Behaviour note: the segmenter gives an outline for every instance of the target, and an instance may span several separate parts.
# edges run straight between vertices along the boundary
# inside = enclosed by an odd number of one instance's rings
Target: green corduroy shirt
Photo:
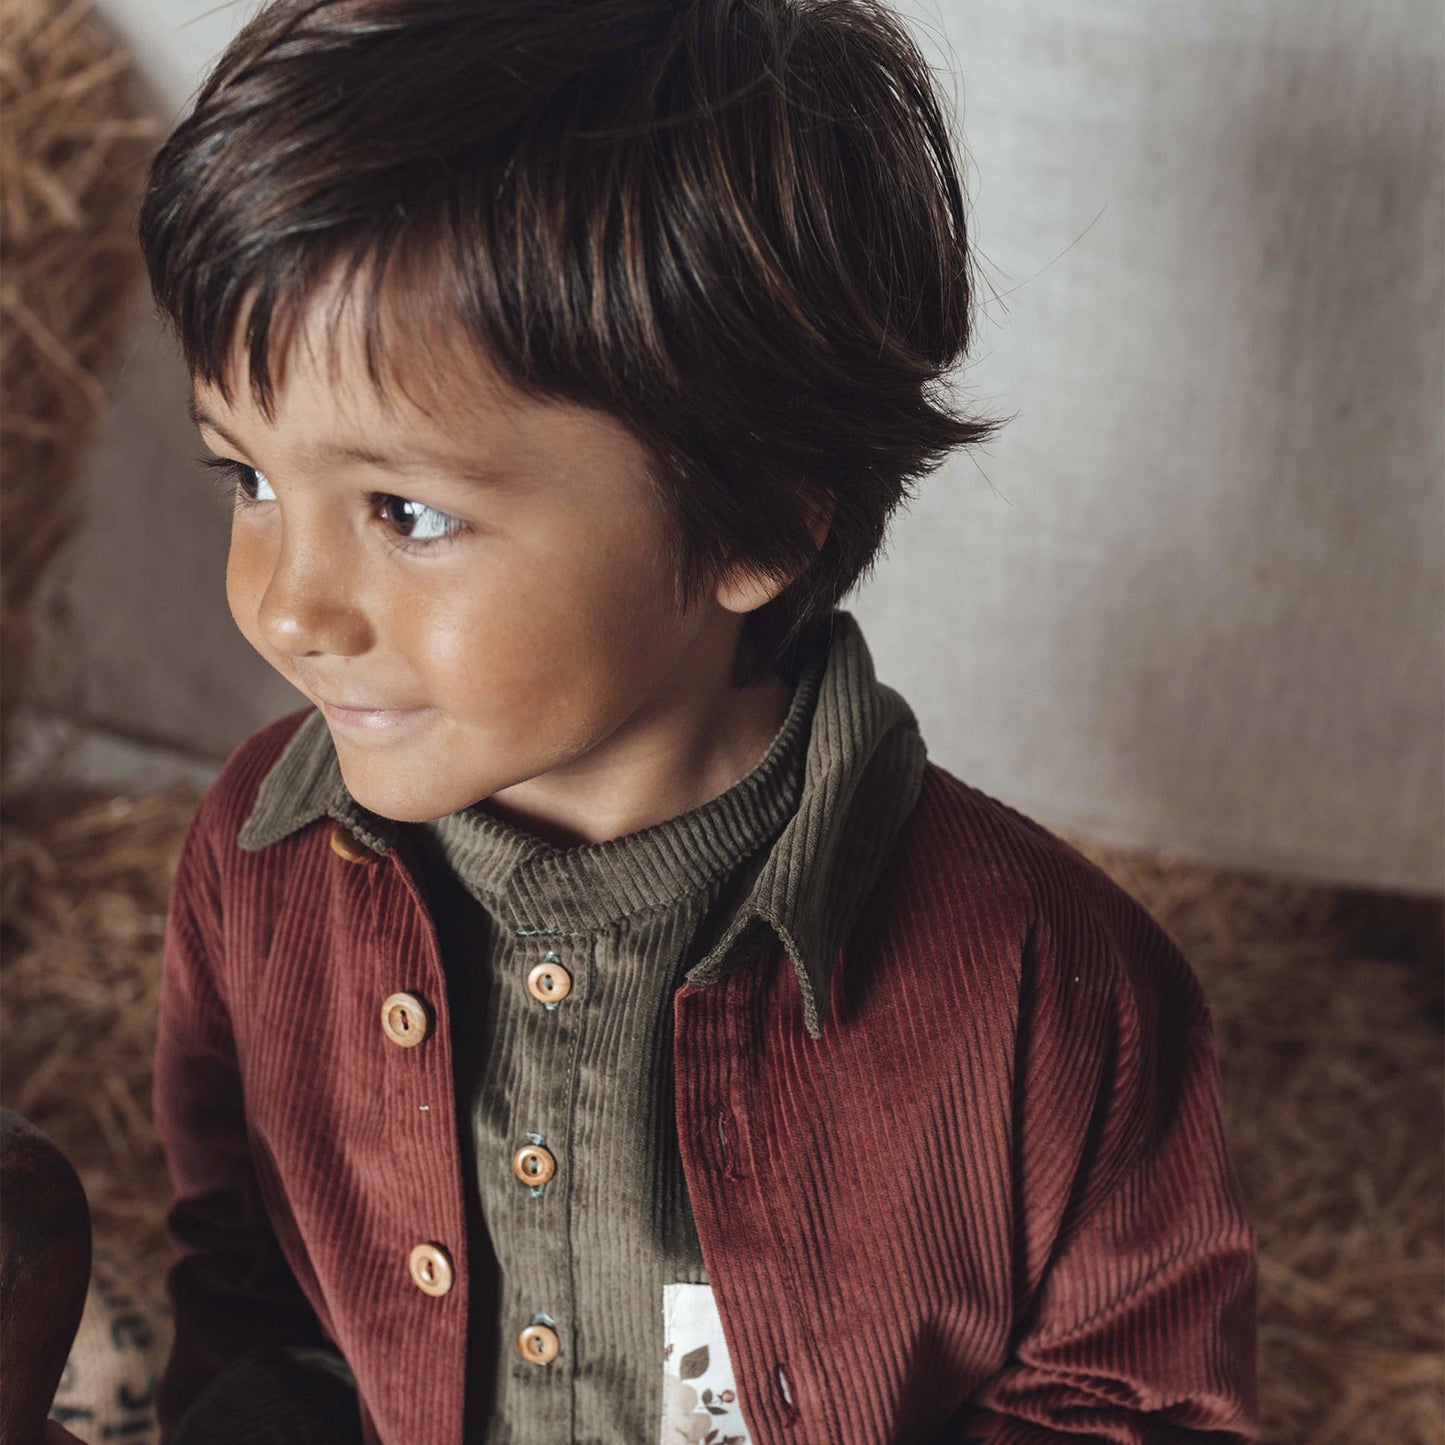
[[[368,812],[346,790],[323,714],[308,717],[268,774],[237,842],[258,848],[327,814],[379,851],[402,847],[422,878],[446,970],[472,1267],[466,1416],[468,1445],[546,1445],[559,1440],[635,1444],[664,1438],[664,1288],[707,1281],[678,1150],[673,1092],[672,995],[685,982],[714,983],[745,953],[746,934],[764,924],[778,932],[796,969],[811,1033],[820,1035],[833,962],[919,792],[926,754],[911,708],[877,680],[860,629],[839,610],[803,659],[785,720],[759,764],[724,793],[674,818],[603,843],[559,849],[488,813],[484,802],[425,824],[401,824]],[[524,1353],[519,1336],[536,1324],[555,1334],[558,1353],[545,1363]],[[567,990],[563,1002],[549,1002],[534,973],[539,968]],[[725,1432],[745,1423],[718,1417]]]

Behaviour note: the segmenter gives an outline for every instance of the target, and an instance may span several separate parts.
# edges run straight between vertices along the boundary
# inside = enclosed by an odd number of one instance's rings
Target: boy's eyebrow
[[[229,435],[212,416],[201,407],[194,396],[188,398],[187,409],[191,422],[198,427],[216,433],[229,445],[239,451],[246,450]]]
[[[418,470],[426,466],[427,458],[421,455],[413,457],[394,457],[371,449],[342,444],[327,444],[316,449],[318,457],[397,471]],[[247,449],[228,433],[193,397],[188,399],[187,409],[191,420],[196,426],[213,432],[235,450],[243,452]],[[455,460],[437,456],[430,459],[433,465],[444,464],[451,470],[458,470],[468,480],[481,483],[498,481],[496,474],[482,471],[473,466],[457,467]]]

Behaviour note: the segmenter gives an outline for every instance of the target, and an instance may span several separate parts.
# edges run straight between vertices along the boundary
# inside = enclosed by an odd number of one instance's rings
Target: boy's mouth
[[[416,720],[432,712],[432,708],[396,709],[386,709],[347,707],[335,705],[322,699],[322,708],[329,720],[345,725],[372,731],[396,727]]]

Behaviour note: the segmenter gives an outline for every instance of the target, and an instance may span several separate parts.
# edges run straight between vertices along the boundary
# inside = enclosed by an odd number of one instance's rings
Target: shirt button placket
[[[516,1236],[525,1255],[517,1262],[518,1291],[509,1303],[516,1314],[503,1337],[512,1353],[512,1372],[536,1439],[569,1438],[572,1427],[570,1340],[573,1336],[570,1253],[565,1194],[573,1067],[581,1024],[576,972],[587,944],[581,937],[524,937],[520,965],[533,1021],[524,1035],[533,1042],[523,1069],[531,1084],[521,1092],[535,1116],[516,1118],[523,1131],[516,1136],[509,1163],[521,1226]],[[526,944],[540,944],[540,953]]]

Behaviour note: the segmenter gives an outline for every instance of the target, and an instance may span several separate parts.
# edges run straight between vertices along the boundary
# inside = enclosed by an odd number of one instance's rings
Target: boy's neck
[[[557,847],[593,844],[633,833],[699,807],[740,781],[761,761],[787,716],[794,688],[773,671],[745,688],[733,684],[733,653],[723,649],[693,670],[686,686],[633,715],[625,725],[574,765],[505,788],[478,804],[485,811]]]

